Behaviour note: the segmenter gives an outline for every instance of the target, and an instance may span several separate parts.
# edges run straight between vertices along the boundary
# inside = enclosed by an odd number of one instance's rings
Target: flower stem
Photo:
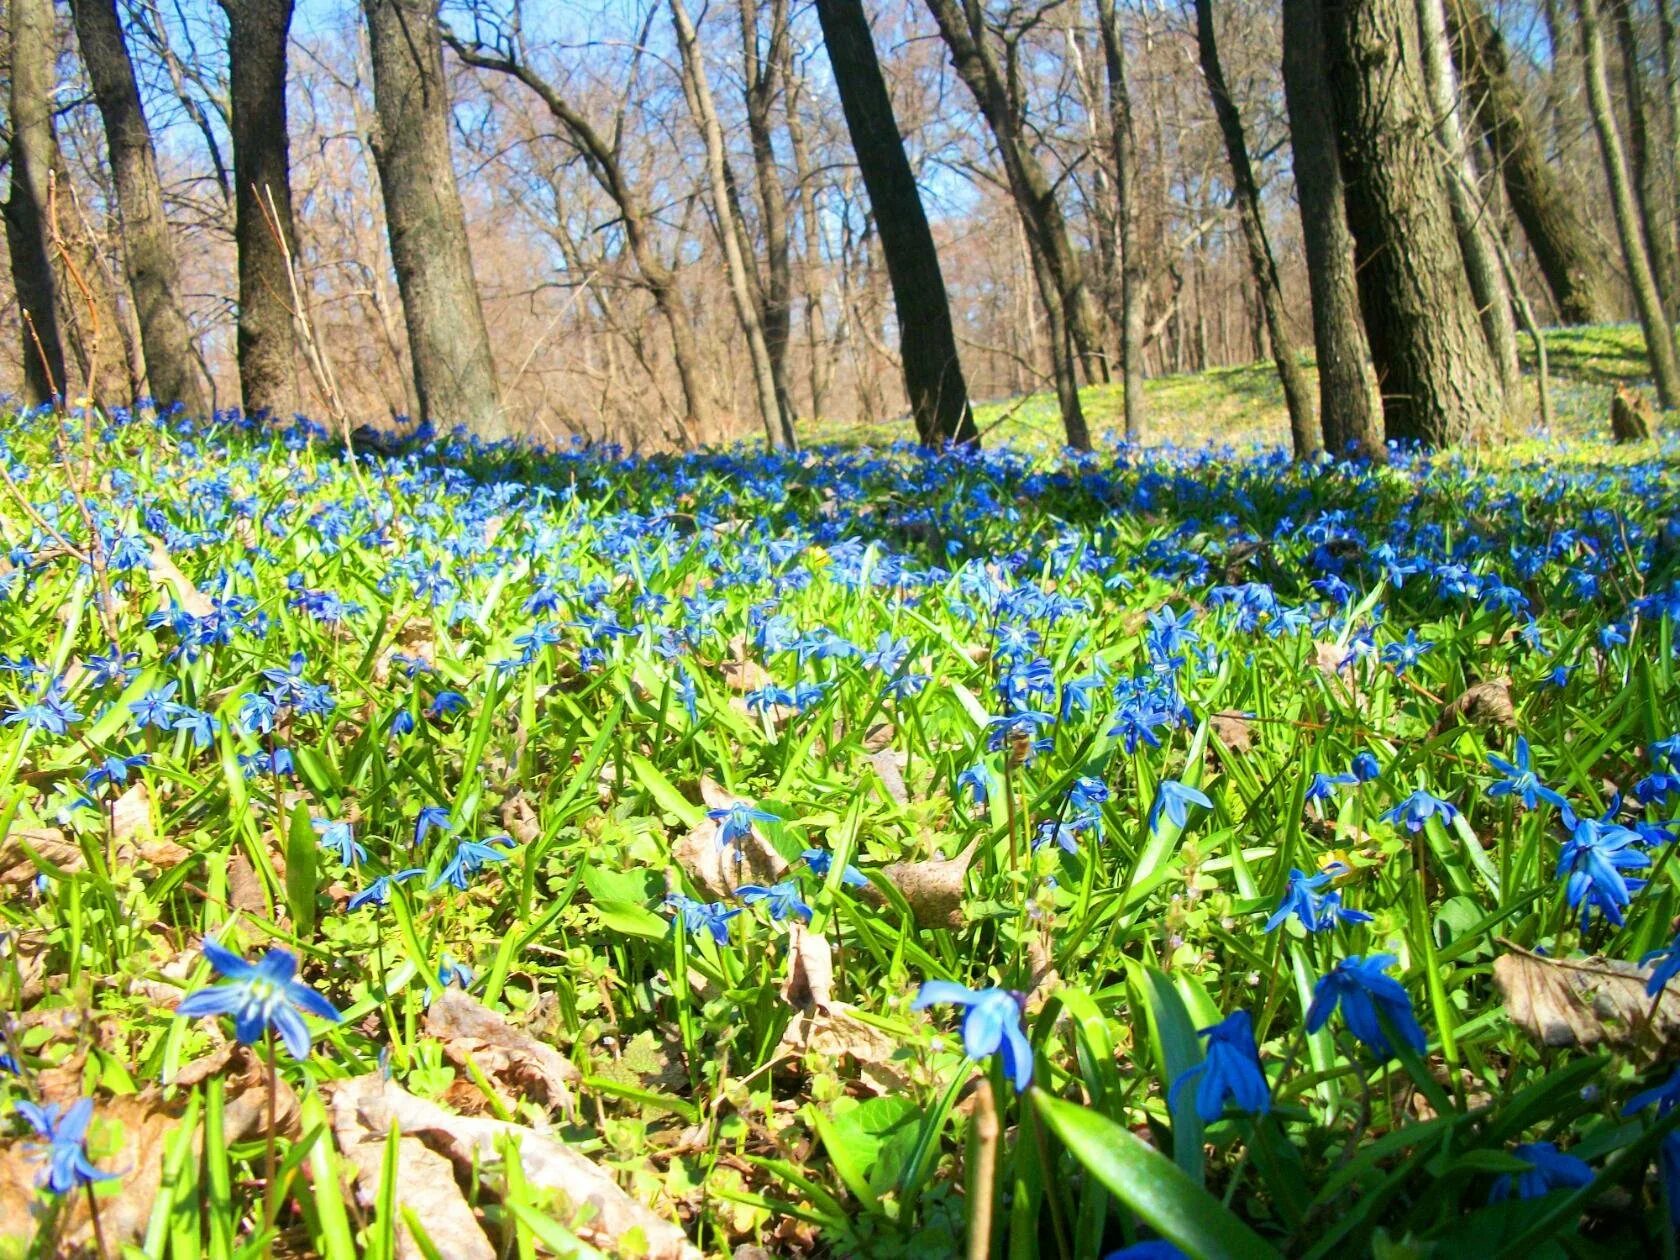
[[[106,1260],[109,1254],[105,1242],[96,1194],[92,1182],[86,1182],[84,1186],[88,1202],[92,1229],[97,1253],[101,1260]]]

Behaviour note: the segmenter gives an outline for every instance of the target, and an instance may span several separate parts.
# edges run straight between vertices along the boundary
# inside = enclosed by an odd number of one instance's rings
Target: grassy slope
[[[1147,383],[1146,443],[1280,444],[1287,442],[1288,430],[1281,387],[1271,363],[1260,363],[1150,379]],[[1545,333],[1557,427],[1569,436],[1588,437],[1607,431],[1609,393],[1619,383],[1642,385],[1648,380],[1643,338],[1637,324],[1548,329]],[[1054,394],[1048,391],[976,405],[976,417],[987,442],[1031,445],[1060,439],[1060,422]],[[805,440],[852,443],[878,443],[912,435],[906,418],[878,425],[836,422],[802,425]],[[1119,383],[1085,388],[1081,397],[1093,434],[1099,442],[1117,437],[1122,420],[1123,390]],[[1523,338],[1524,368],[1533,371],[1531,344]],[[1537,391],[1531,375],[1529,412],[1538,415]]]

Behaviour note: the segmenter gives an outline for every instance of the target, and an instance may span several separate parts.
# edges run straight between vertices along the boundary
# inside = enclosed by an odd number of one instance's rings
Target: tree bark
[[[1520,384],[1515,326],[1511,298],[1489,235],[1491,228],[1484,208],[1473,195],[1477,180],[1464,142],[1458,84],[1453,70],[1444,14],[1444,0],[1416,0],[1423,68],[1445,179],[1446,192],[1467,275],[1508,404],[1518,403]]]
[[[1505,45],[1496,25],[1478,0],[1446,0],[1446,16],[1460,75],[1497,170],[1501,173],[1512,211],[1520,222],[1563,322],[1571,324],[1604,322],[1615,317],[1615,304],[1608,287],[1605,262],[1574,207],[1584,204],[1578,192],[1569,189],[1545,151],[1517,84],[1511,77]]]
[[[1047,172],[1027,144],[1021,116],[994,52],[978,0],[925,0],[951,55],[954,68],[974,97],[997,146],[1011,192],[1027,234],[1050,333],[1052,365],[1068,444],[1082,450],[1090,448],[1090,437],[1078,395],[1079,363],[1100,360],[1082,267],[1072,249],[1065,218]]]
[[[1265,229],[1258,183],[1252,167],[1238,108],[1229,90],[1220,60],[1214,23],[1212,0],[1195,0],[1199,58],[1227,153],[1235,201],[1245,243],[1249,268],[1255,285],[1267,340],[1285,394],[1295,458],[1306,459],[1322,445],[1312,397],[1289,330],[1283,306],[1280,278]]]
[[[809,385],[812,419],[819,422],[826,413],[827,394],[832,380],[833,361],[823,301],[822,232],[816,178],[800,108],[804,84],[794,71],[790,40],[783,43],[786,118],[800,208],[803,280],[809,362]]]
[[[1364,318],[1383,402],[1387,437],[1438,446],[1493,432],[1503,412],[1499,380],[1466,278],[1432,136],[1433,121],[1423,80],[1416,17],[1410,0],[1327,0],[1324,11],[1327,76],[1338,124],[1338,145]]]
[[[1605,169],[1613,212],[1625,264],[1647,346],[1647,353],[1661,407],[1670,410],[1680,408],[1680,359],[1677,355],[1673,333],[1667,323],[1644,238],[1625,157],[1610,98],[1597,0],[1577,0],[1583,65],[1588,101]]]
[[[154,147],[142,108],[132,63],[122,33],[115,0],[73,0],[71,7],[80,47],[106,134],[121,221],[127,277],[140,328],[151,394],[160,405],[178,404],[190,415],[203,416],[210,411],[190,326],[177,300],[180,287],[177,259],[165,212]]]
[[[10,16],[10,119],[12,130],[10,187],[5,209],[5,226],[14,287],[20,313],[23,401],[32,406],[52,401],[67,391],[64,357],[58,323],[48,215],[49,188],[56,145],[52,120],[52,95],[54,86],[53,15],[51,0],[12,0]]]
[[[489,339],[474,274],[450,148],[450,105],[446,89],[436,0],[362,0],[369,32],[377,126],[372,145],[384,202],[390,246],[408,334],[416,393],[424,418],[443,426],[463,425],[485,441],[511,437],[512,430],[499,401]]]
[[[295,251],[296,237],[290,182],[286,97],[287,49],[294,0],[221,0],[229,20],[230,89],[235,218],[239,303],[237,349],[242,402],[246,413],[286,419],[299,408],[289,254]]]
[[[783,50],[789,39],[787,0],[769,0],[769,34],[763,57],[758,49],[758,0],[739,0],[746,116],[761,223],[765,240],[765,278],[759,291],[761,320],[783,426],[790,430],[797,416],[790,389],[788,360],[791,341],[791,248],[786,205],[787,196],[777,169],[773,143],[773,111],[782,88]]]
[[[1628,121],[1628,154],[1633,191],[1654,275],[1667,319],[1672,323],[1680,314],[1680,256],[1676,253],[1674,191],[1665,187],[1660,168],[1653,160],[1651,104],[1641,60],[1641,53],[1631,0],[1612,0],[1611,9],[1621,55],[1624,96]]]
[[[978,443],[937,250],[904,147],[861,0],[817,0],[816,7],[842,108],[880,236],[896,307],[903,376],[919,440],[930,447],[949,442]]]
[[[1380,460],[1386,455],[1354,269],[1354,248],[1347,221],[1324,63],[1321,0],[1283,0],[1283,76],[1312,307],[1321,421],[1326,448],[1337,457],[1352,453]]]
[[[797,443],[789,418],[782,413],[774,373],[737,230],[724,151],[723,136],[711,91],[697,32],[682,0],[669,1],[683,68],[685,96],[704,139],[708,179],[729,278],[732,300],[748,346],[756,394],[770,447],[796,447]]]
[[[142,395],[144,374],[131,358],[116,294],[116,284],[76,195],[61,153],[55,143],[53,155],[54,187],[50,204],[54,220],[49,226],[51,258],[60,329],[68,353],[90,397],[106,406],[130,401]]]
[[[1146,415],[1143,361],[1147,283],[1139,225],[1139,187],[1137,145],[1127,76],[1125,48],[1115,0],[1097,0],[1099,21],[1104,54],[1113,159],[1115,165],[1121,288],[1120,332],[1126,441],[1140,442]]]

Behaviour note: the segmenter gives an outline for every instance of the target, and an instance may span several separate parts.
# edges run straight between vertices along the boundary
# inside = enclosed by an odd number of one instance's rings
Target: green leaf
[[[310,939],[314,932],[316,907],[318,843],[308,805],[300,801],[294,809],[289,826],[285,880],[287,901],[296,937],[301,942]]]
[[[1165,1238],[1193,1256],[1239,1259],[1278,1257],[1279,1253],[1176,1165],[1119,1124],[1091,1110],[1034,1089],[1032,1100],[1047,1124],[1080,1163],[1116,1197]]]

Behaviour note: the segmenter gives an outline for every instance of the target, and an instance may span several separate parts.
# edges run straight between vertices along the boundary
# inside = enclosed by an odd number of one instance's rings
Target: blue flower
[[[1343,959],[1317,983],[1307,1017],[1307,1029],[1310,1034],[1323,1028],[1339,1004],[1348,1027],[1357,1039],[1385,1061],[1395,1054],[1389,1038],[1390,1031],[1417,1054],[1424,1053],[1428,1041],[1414,1014],[1410,997],[1397,981],[1382,973],[1397,960],[1391,954],[1377,954],[1362,958],[1356,954]]]
[[[1515,764],[1495,754],[1489,754],[1487,759],[1492,766],[1507,777],[1489,787],[1489,796],[1515,795],[1529,811],[1537,808],[1538,802],[1544,800],[1560,808],[1567,806],[1560,793],[1541,784],[1531,767],[1530,749],[1526,738],[1519,736],[1515,744]]]
[[[38,700],[0,719],[0,724],[9,725],[21,723],[32,729],[45,731],[54,735],[66,734],[71,723],[82,720],[83,716],[63,695],[63,683],[55,680]]]
[[[811,907],[802,900],[797,883],[788,879],[770,887],[754,884],[741,885],[737,891],[741,900],[749,905],[765,902],[770,911],[772,920],[780,922],[794,916],[809,921],[813,914]]]
[[[1181,829],[1186,826],[1188,819],[1188,807],[1192,804],[1211,809],[1213,804],[1204,793],[1177,780],[1167,779],[1161,782],[1148,816],[1148,829],[1154,833],[1163,814],[1170,824]]]
[[[347,902],[346,910],[355,911],[368,905],[381,906],[388,905],[392,886],[425,873],[424,868],[409,868],[378,877],[371,882],[368,887],[352,895]]]
[[[102,1172],[88,1161],[85,1145],[87,1131],[93,1112],[93,1099],[81,1097],[61,1115],[59,1104],[39,1105],[26,1100],[15,1102],[16,1110],[46,1144],[44,1150],[37,1148],[37,1157],[45,1157],[47,1164],[41,1179],[53,1193],[62,1195],[97,1181],[114,1179],[115,1174]]]
[[[1013,1080],[1017,1092],[1024,1090],[1031,1081],[1033,1073],[1033,1053],[1020,1024],[1023,1010],[1021,999],[1014,992],[997,988],[975,991],[953,982],[934,980],[923,983],[911,1005],[912,1010],[920,1011],[933,1004],[953,1003],[967,1008],[961,1028],[965,1052],[970,1059],[979,1060],[1000,1052],[1005,1073]]]
[[[1314,892],[1330,883],[1330,875],[1322,873],[1309,876],[1300,870],[1291,868],[1284,894],[1276,910],[1265,925],[1264,932],[1271,933],[1292,915],[1297,917],[1308,931],[1316,931],[1318,926],[1318,899]]]
[[[707,817],[719,824],[718,835],[720,848],[750,836],[755,822],[775,822],[780,821],[777,815],[748,805],[743,802],[737,802],[725,808],[715,808],[708,810]]]
[[[1379,777],[1381,773],[1381,767],[1375,755],[1367,749],[1355,755],[1350,766],[1350,771],[1356,780],[1361,783],[1368,782]]]
[[[1619,809],[1619,801],[1613,804],[1604,819],[1577,819],[1566,812],[1566,820],[1572,828],[1570,839],[1562,846],[1555,877],[1566,881],[1565,892],[1568,906],[1579,911],[1582,930],[1588,930],[1595,909],[1604,915],[1614,926],[1623,924],[1623,912],[1633,894],[1645,885],[1643,880],[1624,876],[1624,871],[1649,867],[1650,857],[1635,847],[1643,840],[1637,832],[1609,821]]]
[[[719,946],[729,942],[729,920],[741,914],[741,908],[727,906],[720,902],[707,903],[676,893],[670,893],[664,903],[676,912],[672,927],[680,923],[690,935],[709,933]]]
[[[280,948],[270,948],[257,964],[250,963],[206,937],[201,946],[217,973],[227,978],[223,983],[200,989],[186,996],[176,1008],[177,1014],[191,1018],[234,1015],[237,1041],[250,1046],[271,1029],[279,1033],[292,1057],[300,1060],[310,1055],[311,1034],[299,1011],[337,1023],[343,1017],[327,1000],[295,978],[297,958]]]
[[[1640,967],[1646,967],[1660,959],[1647,983],[1646,994],[1654,999],[1662,992],[1673,977],[1680,973],[1680,934],[1666,946],[1647,953],[1640,960]]]
[[[468,888],[470,879],[488,863],[505,861],[508,855],[502,848],[511,849],[516,846],[508,836],[495,836],[484,842],[460,840],[453,856],[429,885],[430,890],[447,883],[462,892]]]
[[[803,851],[801,857],[814,876],[819,879],[826,879],[832,867],[833,855],[829,850],[811,848]],[[855,887],[866,887],[869,883],[868,878],[854,866],[848,864],[842,872],[841,881],[845,885]]]
[[[1435,645],[1430,642],[1418,640],[1415,629],[1408,629],[1403,641],[1392,643],[1383,648],[1381,655],[1384,661],[1394,665],[1396,676],[1403,675],[1407,668],[1417,663],[1423,655],[1432,650]]]
[[[412,842],[413,846],[418,847],[430,831],[436,829],[446,832],[453,830],[450,820],[450,811],[445,807],[434,805],[423,806],[416,818]]]
[[[1186,1254],[1180,1248],[1165,1240],[1153,1239],[1140,1242],[1107,1254],[1103,1260],[1187,1260]]]
[[[111,756],[84,774],[83,779],[84,784],[92,789],[108,784],[120,786],[127,783],[130,771],[147,763],[149,755],[143,753],[130,756]]]
[[[1677,1069],[1666,1081],[1643,1091],[1636,1095],[1623,1106],[1621,1114],[1625,1116],[1644,1109],[1654,1103],[1658,1105],[1658,1116],[1664,1116],[1680,1102],[1680,1069]]]
[[[1418,789],[1381,816],[1383,820],[1397,825],[1403,823],[1409,831],[1415,833],[1422,830],[1429,818],[1438,816],[1443,826],[1451,825],[1458,815],[1457,807],[1423,789]]]
[[[994,774],[984,762],[977,762],[959,775],[957,781],[958,790],[969,792],[973,805],[980,806],[986,805],[995,782]]]
[[[1528,1161],[1531,1166],[1528,1171],[1517,1174],[1502,1174],[1495,1181],[1490,1191],[1489,1202],[1506,1200],[1514,1190],[1519,1199],[1537,1198],[1556,1189],[1584,1187],[1594,1179],[1591,1167],[1577,1157],[1563,1154],[1553,1143],[1543,1141],[1519,1145],[1512,1152],[1517,1158]]]
[[[1173,1083],[1169,1092],[1169,1107],[1175,1107],[1178,1094],[1193,1078],[1200,1077],[1195,1096],[1197,1114],[1205,1124],[1221,1119],[1228,1099],[1241,1112],[1252,1115],[1268,1114],[1271,1107],[1269,1087],[1259,1060],[1249,1011],[1238,1009],[1217,1024],[1198,1031],[1209,1040],[1205,1060],[1185,1070]]]
[[[348,868],[366,859],[367,855],[364,847],[354,840],[350,824],[342,821],[311,820],[319,835],[319,843],[324,850],[336,856],[342,865]]]

